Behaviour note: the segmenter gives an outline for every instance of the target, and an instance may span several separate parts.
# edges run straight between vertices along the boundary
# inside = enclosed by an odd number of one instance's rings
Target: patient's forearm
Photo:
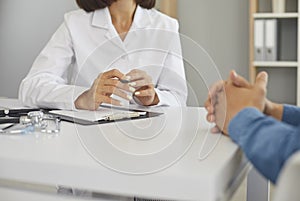
[[[282,120],[283,112],[283,108],[284,108],[282,104],[280,104],[274,103],[268,100],[266,100],[266,105],[264,113],[269,116],[271,116],[280,121]]]

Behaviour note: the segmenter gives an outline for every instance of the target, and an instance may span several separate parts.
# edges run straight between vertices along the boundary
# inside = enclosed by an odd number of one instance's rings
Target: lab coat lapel
[[[92,22],[92,26],[94,26],[98,28],[106,29],[107,33],[106,31],[105,37],[106,39],[115,45],[124,50],[124,45],[122,41],[118,35],[112,23],[111,17],[109,12],[108,8],[103,8],[105,9],[100,9],[95,11],[93,17]]]
[[[146,9],[144,9],[139,6],[138,5],[135,13],[135,14],[133,23],[136,29],[141,29],[146,28],[150,26],[152,22],[152,20],[149,14],[149,11]]]
[[[134,18],[133,24],[129,32],[130,32],[126,37],[124,42],[122,41],[114,27],[112,23],[112,21],[110,13],[108,8],[100,9],[95,11],[93,17],[92,21],[92,25],[98,28],[106,29],[106,31],[105,38],[115,45],[117,46],[126,52],[126,44],[129,45],[135,37],[138,37],[138,32],[144,29],[149,28],[152,22],[152,19],[147,9],[144,9],[139,6],[137,6],[137,7]]]
[[[137,39],[143,35],[144,35],[143,29],[144,30],[151,27],[152,20],[148,12],[150,12],[146,9],[144,9],[139,6],[138,5],[134,16],[134,20],[132,25],[124,41],[124,43],[126,47],[132,47],[132,46],[136,47],[138,45],[134,43],[138,42],[136,41],[140,42],[141,41]],[[144,44],[138,44],[141,46]]]

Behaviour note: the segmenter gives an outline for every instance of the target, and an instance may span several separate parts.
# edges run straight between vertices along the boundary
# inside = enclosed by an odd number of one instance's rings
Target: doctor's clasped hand
[[[75,105],[77,109],[97,110],[99,106],[103,103],[110,104],[118,106],[122,105],[121,101],[116,99],[112,96],[113,94],[127,101],[130,101],[134,98],[137,103],[144,106],[156,105],[160,102],[154,89],[154,85],[152,82],[152,78],[146,72],[141,70],[135,69],[131,71],[126,75],[116,69],[113,69],[100,74],[94,81],[90,89],[81,94],[75,101]]]
[[[134,95],[133,97],[138,104],[145,106],[149,106],[156,105],[159,103],[159,99],[155,91],[153,82],[151,76],[150,76],[144,71],[138,69],[134,69],[127,74],[125,75],[130,79],[129,86],[136,88],[135,89]]]
[[[79,109],[95,110],[101,105],[99,104],[105,103],[119,106],[121,105],[120,101],[115,99],[111,97],[112,93],[126,100],[130,100],[133,98],[123,91],[129,91],[133,92],[136,90],[133,88],[128,86],[128,84],[124,84],[119,80],[126,79],[125,75],[118,70],[114,69],[109,71],[102,73],[95,79],[90,89],[81,94],[76,100],[75,103],[76,108]]]

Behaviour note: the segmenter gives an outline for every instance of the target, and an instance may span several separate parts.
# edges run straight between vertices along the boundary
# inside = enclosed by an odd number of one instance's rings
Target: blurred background
[[[0,0],[0,24],[1,28],[0,37],[0,97],[16,98],[18,95],[18,88],[21,81],[27,74],[34,60],[42,49],[46,44],[54,32],[63,21],[63,14],[77,8],[75,0],[54,0],[50,1],[42,0],[29,0],[25,1],[13,0]],[[231,0],[222,1],[218,0],[177,0],[177,15],[180,25],[180,31],[186,39],[194,41],[206,50],[216,64],[221,78],[226,79],[230,70],[234,69],[242,75],[248,78],[249,64],[249,1]],[[296,71],[293,67],[288,69],[281,69],[271,72],[271,77],[270,82],[273,87],[269,91],[269,97],[277,101],[295,104],[296,100]],[[200,75],[206,65],[196,64],[191,64],[186,61],[185,66],[189,87],[189,94],[188,105],[193,106],[202,106],[207,94],[207,85],[204,80],[209,78],[209,74]],[[185,39],[182,42],[184,58],[196,54],[189,47],[185,45]],[[158,2],[158,6],[163,0]]]

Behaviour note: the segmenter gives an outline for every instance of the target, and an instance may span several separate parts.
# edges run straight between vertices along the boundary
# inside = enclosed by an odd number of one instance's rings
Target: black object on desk
[[[53,109],[45,109],[36,108],[32,109],[8,109],[0,110],[0,124],[13,123],[20,123],[20,117],[23,116],[28,116],[26,115],[30,112],[38,111],[41,111],[45,113],[49,113],[48,112]]]
[[[18,117],[22,116],[27,115],[27,113],[34,111],[39,111],[43,109],[3,109],[5,110],[0,110],[0,117]]]
[[[5,118],[0,118],[0,124],[6,124],[11,123],[15,124],[20,123],[20,118],[16,117],[3,117]]]

